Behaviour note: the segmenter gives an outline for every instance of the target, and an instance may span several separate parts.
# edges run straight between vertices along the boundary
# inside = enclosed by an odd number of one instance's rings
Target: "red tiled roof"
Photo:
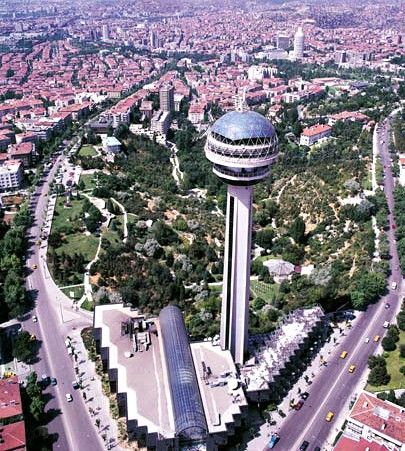
[[[20,387],[18,383],[18,378],[16,376],[0,380],[0,419],[8,418],[22,413],[22,409],[20,393]]]
[[[14,450],[25,449],[26,440],[25,435],[25,427],[24,420],[4,426],[0,426],[0,433],[4,441],[0,445],[0,451],[9,451]]]
[[[305,128],[302,133],[305,136],[312,136],[320,134],[324,132],[332,130],[331,129],[331,127],[327,125],[322,124],[318,124],[311,127]]]
[[[362,392],[354,406],[350,415],[350,418],[359,422],[383,434],[401,442],[405,442],[405,414],[400,407],[386,401],[381,400],[371,394]]]
[[[369,442],[362,438],[358,441],[357,441],[345,436],[342,436],[334,448],[334,451],[364,451],[367,449],[370,451],[388,451],[388,448],[383,445],[379,444],[375,442]]]

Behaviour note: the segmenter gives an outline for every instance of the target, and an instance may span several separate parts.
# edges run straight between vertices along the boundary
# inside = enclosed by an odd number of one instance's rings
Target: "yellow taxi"
[[[341,359],[345,359],[348,354],[348,353],[347,351],[343,351],[340,356]]]
[[[330,411],[329,411],[326,417],[326,421],[329,422],[331,422],[334,416],[334,413]]]
[[[350,372],[348,373],[353,373],[355,371],[356,367],[357,366],[353,364],[351,365],[350,366],[348,371]]]
[[[37,269],[38,265],[37,267],[37,264],[33,264],[32,267],[33,270]]]
[[[374,336],[374,337],[373,341],[376,342],[378,342],[380,338],[380,337],[381,336],[378,335]]]

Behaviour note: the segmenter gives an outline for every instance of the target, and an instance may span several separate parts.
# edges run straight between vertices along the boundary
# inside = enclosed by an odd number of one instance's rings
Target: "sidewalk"
[[[84,397],[86,397],[85,402],[90,416],[95,426],[99,430],[99,434],[105,443],[106,449],[112,449],[119,451],[123,450],[118,443],[118,429],[117,422],[110,416],[110,407],[108,398],[103,394],[101,381],[99,377],[96,373],[95,363],[88,358],[88,355],[80,335],[80,330],[74,330],[69,336],[72,338],[71,343],[74,348],[77,359],[72,357],[72,363],[76,369],[77,379],[81,378],[82,384],[82,388],[76,390],[75,393]],[[108,444],[111,448],[107,448]]]
[[[279,432],[285,420],[291,412],[296,412],[290,405],[291,401],[297,402],[300,398],[300,393],[311,391],[312,380],[322,371],[328,368],[327,366],[320,364],[320,356],[322,355],[326,363],[335,358],[336,347],[349,328],[344,320],[335,328],[330,336],[330,340],[324,344],[315,357],[296,383],[286,395],[281,403],[277,406],[277,410],[271,412],[271,420],[276,421],[276,425],[272,426],[268,423],[263,424],[257,432],[256,437],[249,441],[245,450],[252,451],[256,451],[263,448],[263,443],[267,442],[267,438],[271,432]],[[355,326],[361,313],[357,312],[356,318],[349,322],[351,328]],[[330,450],[331,448],[324,443],[323,450]],[[278,412],[280,409],[286,416],[283,418]],[[338,431],[333,431],[333,441]],[[343,329],[342,334],[338,329]],[[341,413],[346,414],[346,411]],[[306,376],[308,381],[306,383]]]

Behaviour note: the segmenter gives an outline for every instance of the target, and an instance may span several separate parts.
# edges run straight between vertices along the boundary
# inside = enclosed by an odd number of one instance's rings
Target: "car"
[[[314,451],[321,451],[321,448],[318,446],[314,448]]]
[[[396,223],[392,224],[392,226],[391,226],[394,231],[396,228],[396,224],[394,224]]]
[[[300,446],[299,450],[301,451],[305,451],[308,447],[309,446],[309,442],[307,441],[303,441],[301,445]]]
[[[300,395],[302,399],[306,400],[309,396],[309,393],[307,392],[302,392],[304,393],[300,393],[302,394]]]
[[[356,367],[357,366],[353,364],[351,365],[350,366],[348,371],[350,372],[348,373],[353,373],[355,371]]]
[[[79,384],[76,380],[72,382],[72,386],[75,390],[79,388],[80,386]]]
[[[380,336],[379,335],[375,335],[373,339],[374,342],[378,342],[380,338]]]
[[[67,402],[72,402],[73,400],[72,395],[70,393],[66,393],[65,397],[66,397]]]
[[[50,380],[50,385],[53,386],[57,385],[57,379],[55,377],[51,377]]]
[[[370,340],[369,337],[366,337],[365,339],[365,343],[369,343]]]
[[[38,265],[37,267],[37,264],[33,264],[32,267],[33,270],[37,269]]]
[[[294,409],[298,411],[299,410],[301,409],[304,404],[304,401],[301,400],[299,401],[294,405]]]
[[[267,445],[269,449],[270,449],[274,448],[277,443],[280,439],[280,436],[276,433],[272,433],[270,436],[269,440]]]
[[[326,421],[329,422],[331,422],[334,416],[334,413],[330,411],[329,411],[326,417]]]
[[[50,381],[49,377],[45,374],[42,374],[41,379],[41,385],[46,387]]]
[[[341,359],[345,359],[348,354],[348,353],[347,351],[343,351],[340,356]]]
[[[36,315],[34,315],[32,316],[32,320],[34,323],[38,322],[38,319]]]
[[[388,303],[386,303],[385,306],[386,309],[390,308],[390,304]]]

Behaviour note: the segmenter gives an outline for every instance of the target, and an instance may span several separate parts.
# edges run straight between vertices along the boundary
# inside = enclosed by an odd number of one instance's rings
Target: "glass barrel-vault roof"
[[[253,111],[233,111],[227,113],[218,119],[211,127],[211,131],[233,141],[254,138],[271,138],[275,133],[275,129],[269,120],[260,114]]]
[[[207,426],[194,366],[188,337],[181,311],[177,306],[171,305],[162,309],[159,316],[160,325],[165,354],[166,363],[173,406],[176,435],[185,440],[190,441],[203,439],[207,433]]]

